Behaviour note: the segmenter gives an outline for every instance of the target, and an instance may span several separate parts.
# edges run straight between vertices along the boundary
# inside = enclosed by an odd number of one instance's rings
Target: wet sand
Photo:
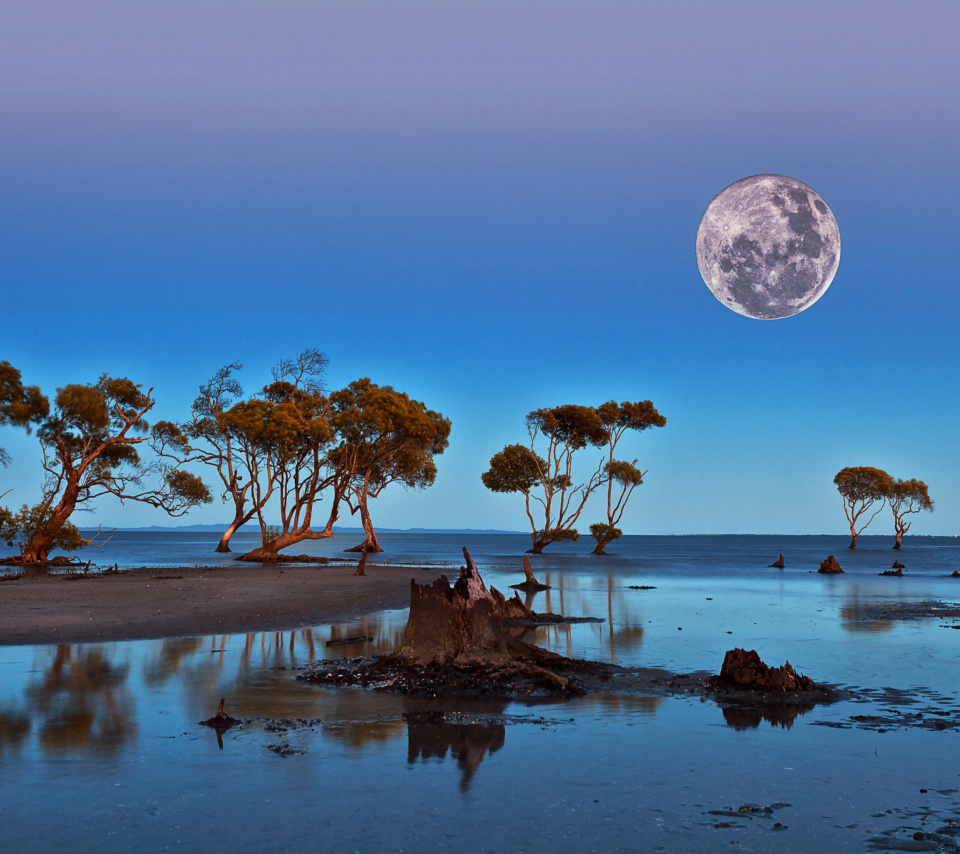
[[[423,571],[412,567],[368,566],[365,576],[354,576],[355,565],[304,566],[286,565],[280,567],[172,567],[132,569],[117,575],[98,575],[72,580],[52,575],[31,575],[0,583],[0,645],[113,641],[281,630],[347,621],[379,611],[408,606],[410,579]]]

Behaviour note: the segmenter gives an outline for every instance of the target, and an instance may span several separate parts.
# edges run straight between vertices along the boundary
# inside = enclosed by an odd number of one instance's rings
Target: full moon
[[[808,308],[820,298],[832,282],[839,264],[840,242],[838,226],[830,209],[817,193],[807,185],[786,176],[767,174],[745,178],[730,185],[715,197],[702,216],[696,236],[697,263],[705,283],[720,302],[735,312],[756,319],[779,319],[792,316]]]

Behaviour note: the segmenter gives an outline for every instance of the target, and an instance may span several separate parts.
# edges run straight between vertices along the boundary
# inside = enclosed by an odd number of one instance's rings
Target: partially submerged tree
[[[243,389],[234,374],[243,367],[235,361],[220,368],[208,382],[200,386],[199,394],[192,404],[190,420],[183,423],[159,422],[153,427],[153,444],[159,454],[173,461],[178,467],[196,463],[211,466],[223,487],[222,500],[233,505],[233,518],[221,536],[215,551],[229,553],[232,536],[239,528],[257,517],[258,509],[264,509],[273,495],[275,483],[273,466],[277,455],[268,452],[267,435],[273,435],[256,417],[267,418],[268,411],[274,415],[283,414],[267,406],[242,406]],[[285,382],[301,391],[323,395],[322,376],[328,363],[327,356],[310,347],[293,360],[282,360],[273,371],[274,383]],[[264,398],[265,390],[254,398]]]
[[[359,513],[365,534],[364,542],[347,551],[381,552],[369,509],[369,499],[378,497],[390,483],[399,483],[408,488],[422,489],[434,483],[436,472],[434,456],[442,453],[448,445],[451,423],[439,413],[428,409],[424,404],[389,386],[378,386],[367,378],[362,378],[330,396],[331,418],[339,443],[328,455],[329,465],[336,474],[336,482],[352,513]]]
[[[261,530],[261,546],[242,556],[244,560],[275,561],[281,550],[302,541],[333,537],[332,526],[338,515],[339,493],[335,493],[325,526],[318,530],[313,529],[314,510],[325,490],[337,482],[337,473],[328,469],[326,457],[335,437],[330,418],[330,402],[323,392],[320,375],[327,361],[315,351],[307,350],[296,360],[281,362],[273,372],[273,382],[264,387],[258,396],[235,404],[223,417],[226,428],[232,435],[244,463],[250,484],[249,498]],[[267,522],[268,502],[276,502],[280,525],[275,528]],[[276,512],[272,503],[268,512]]]
[[[617,445],[627,430],[642,431],[654,426],[661,427],[666,424],[666,420],[649,401],[615,403],[610,401],[598,407],[597,411],[608,435],[606,447],[608,457],[604,469],[606,481],[606,522],[592,524],[589,529],[597,542],[593,554],[603,554],[606,546],[621,536],[622,532],[617,526],[622,518],[628,501],[636,487],[643,483],[644,472],[637,467],[637,458],[631,461],[617,460],[614,455]]]
[[[40,502],[32,507],[24,506],[18,514],[8,514],[3,537],[11,546],[16,539],[23,549],[17,563],[46,563],[53,548],[73,548],[92,543],[92,539],[83,538],[69,520],[73,512],[99,496],[110,495],[155,506],[177,517],[191,508],[211,500],[207,488],[196,476],[161,463],[143,464],[136,447],[145,440],[145,415],[154,405],[151,389],[145,393],[129,379],[104,376],[95,384],[71,384],[57,390],[52,411],[48,401],[38,392],[33,405],[47,414],[37,421],[45,479]],[[145,485],[147,480],[159,480],[156,486]]]
[[[200,386],[199,394],[192,404],[190,420],[181,424],[165,421],[157,422],[152,429],[152,442],[156,451],[163,457],[172,459],[178,467],[190,463],[201,463],[212,467],[223,485],[222,500],[231,502],[234,507],[234,518],[222,535],[215,550],[219,552],[229,552],[230,540],[238,528],[253,518],[256,509],[248,505],[247,499],[252,480],[243,478],[243,461],[236,449],[233,437],[223,421],[223,415],[244,392],[233,374],[243,366],[235,362],[219,369],[208,382]]]
[[[913,523],[905,517],[909,515],[923,511],[932,512],[934,508],[933,503],[928,494],[928,486],[922,481],[914,479],[905,481],[898,479],[890,484],[887,498],[894,518],[895,534],[895,540],[894,549],[901,549],[902,539]]]
[[[870,467],[847,467],[838,472],[833,480],[843,500],[845,514],[850,527],[851,541],[848,548],[854,549],[859,536],[878,513],[882,510],[892,484],[892,478],[885,471]],[[868,516],[863,524],[858,526],[859,520],[866,515],[878,501],[880,505]]]
[[[531,411],[526,417],[529,445],[509,445],[491,458],[490,467],[482,476],[483,485],[495,492],[519,493],[524,496],[526,514],[531,527],[532,547],[528,553],[540,553],[548,543],[564,540],[575,541],[580,535],[574,526],[591,494],[606,482],[605,463],[603,458],[586,482],[574,483],[573,462],[575,453],[589,446],[601,448],[609,439],[609,433],[596,408],[574,405],[564,405]],[[542,457],[535,451],[539,440],[546,444]]]

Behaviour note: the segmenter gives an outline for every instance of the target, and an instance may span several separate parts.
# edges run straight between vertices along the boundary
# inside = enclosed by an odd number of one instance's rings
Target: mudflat
[[[38,574],[0,583],[0,645],[96,642],[278,630],[349,621],[377,611],[406,607],[409,603],[410,579],[422,571],[412,567],[368,566],[365,576],[355,576],[355,565],[259,566],[245,567],[188,567],[134,568],[115,575],[92,574],[78,579]]]

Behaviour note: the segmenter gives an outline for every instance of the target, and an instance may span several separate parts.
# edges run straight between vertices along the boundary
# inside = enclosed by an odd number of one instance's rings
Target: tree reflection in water
[[[0,761],[6,751],[12,748],[17,750],[30,733],[32,728],[30,719],[25,713],[15,710],[8,709],[0,711]]]
[[[733,706],[722,707],[722,711],[726,724],[738,731],[743,731],[759,727],[762,721],[766,720],[774,727],[778,727],[789,730],[793,725],[797,717],[810,711],[815,706],[811,705],[765,705],[753,707]]]
[[[890,620],[874,619],[866,618],[865,609],[869,609],[876,604],[876,600],[861,602],[857,589],[854,587],[847,597],[847,601],[840,609],[841,627],[847,631],[855,633],[874,633],[890,631],[894,626],[894,622]]]
[[[569,617],[605,616],[605,622],[582,624],[550,624],[538,627],[527,636],[527,640],[536,645],[545,646],[568,657],[584,657],[577,650],[574,632],[590,631],[596,638],[601,654],[605,648],[607,662],[617,664],[625,655],[633,653],[642,645],[644,634],[641,617],[630,614],[629,597],[625,595],[623,578],[611,574],[606,577],[606,614],[586,613],[568,613],[566,609],[573,594],[583,592],[570,587],[584,580],[573,576],[545,572],[544,583],[550,585],[551,589],[526,592],[524,605],[531,610],[559,614]]]
[[[408,725],[408,763],[412,765],[418,761],[427,762],[433,759],[444,760],[448,753],[457,760],[457,764],[462,773],[460,784],[460,792],[466,792],[474,775],[485,756],[493,754],[503,747],[505,742],[505,728],[503,724],[435,724],[410,721]]]
[[[33,715],[39,719],[39,742],[42,749],[49,753],[80,751],[110,755],[118,752],[136,737],[137,729],[132,719],[135,713],[135,702],[126,685],[129,666],[112,664],[106,647],[98,645],[90,649],[65,644],[57,646],[53,661],[40,679],[29,684],[26,690],[27,701]]]

